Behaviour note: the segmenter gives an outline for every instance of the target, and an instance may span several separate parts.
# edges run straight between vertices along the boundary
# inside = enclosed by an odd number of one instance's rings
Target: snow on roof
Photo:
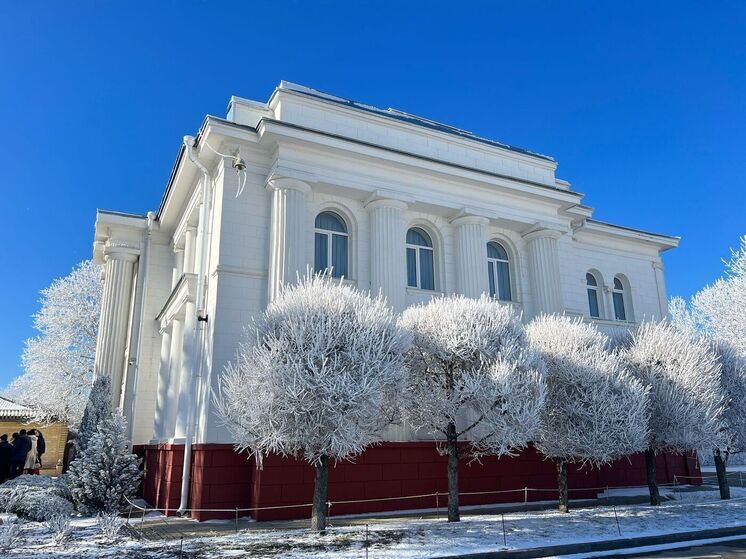
[[[0,418],[24,418],[31,417],[34,413],[32,409],[26,406],[22,405],[0,396]]]
[[[325,93],[305,86],[282,80],[277,89],[294,92],[357,109],[377,114],[382,116],[464,138],[526,155],[543,159],[548,161],[555,162],[553,157],[531,151],[479,136],[471,132],[391,108],[384,109]]]

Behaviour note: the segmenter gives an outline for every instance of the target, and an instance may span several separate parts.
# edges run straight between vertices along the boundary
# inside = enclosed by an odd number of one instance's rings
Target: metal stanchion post
[[[528,512],[528,489],[526,486],[524,489],[524,500],[525,512]]]
[[[236,507],[235,512],[235,530],[237,534],[238,532],[238,507]]]
[[[439,506],[439,493],[437,490],[435,494],[436,502],[436,517],[438,518],[440,517]]]
[[[365,534],[365,555],[366,559],[368,559],[369,555],[369,526],[367,523],[365,526],[366,529]]]
[[[621,537],[622,534],[621,531],[615,505],[613,505],[613,509],[616,523],[618,531],[619,536]]]
[[[183,534],[180,538],[179,558],[180,559],[182,558],[183,546]]]
[[[507,546],[506,536],[505,525],[504,514],[502,513],[501,512],[502,530],[503,532],[504,546],[508,547]]]

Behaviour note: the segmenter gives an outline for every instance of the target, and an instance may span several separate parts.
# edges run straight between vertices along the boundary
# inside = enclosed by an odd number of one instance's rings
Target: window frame
[[[592,271],[586,271],[586,292],[588,299],[588,310],[590,318],[601,319],[602,311],[601,299],[600,295],[602,294],[599,279]],[[597,315],[593,314],[592,306],[590,302],[591,292],[595,299]],[[594,284],[589,283],[589,279],[593,280]]]
[[[512,276],[512,268],[510,260],[510,254],[507,248],[503,244],[496,240],[492,240],[487,243],[487,262],[488,284],[488,292],[491,297],[499,301],[508,302],[514,302]],[[501,266],[498,264],[504,264],[507,272],[507,281],[502,283],[507,284],[508,298],[502,298],[500,295],[500,274]],[[499,254],[500,250],[505,253],[505,259],[490,256],[489,251],[490,245],[496,245],[500,249],[496,249]],[[491,285],[495,285],[495,294],[491,290]]]
[[[627,298],[625,285],[623,280],[618,276],[614,276],[612,284],[612,302],[614,314],[614,320],[622,322],[627,322],[628,320]],[[620,315],[617,302],[619,300],[621,304],[621,313],[622,317],[620,319]],[[620,287],[616,287],[618,283]]]
[[[317,213],[314,219],[314,272],[318,274],[328,273],[330,277],[348,279],[350,267],[350,236],[348,224],[344,218],[338,213],[332,210],[324,210]],[[335,275],[335,269],[333,261],[333,237],[336,235],[345,238],[345,266],[347,274]],[[327,266],[322,270],[318,269],[316,261],[316,235],[322,235],[326,237],[326,252]],[[316,223],[319,217],[325,214],[329,214],[338,220],[342,224],[343,232],[326,229],[317,226]]]
[[[437,291],[435,259],[435,250],[432,235],[421,227],[415,225],[407,229],[405,237],[405,251],[406,259],[405,264],[407,268],[407,288],[414,289],[419,289],[425,291]],[[431,288],[422,287],[421,266],[422,266],[421,251],[429,251],[431,256],[430,263],[431,268],[432,284]],[[431,244],[428,246],[413,244],[406,240],[410,231],[416,231],[424,237]],[[409,250],[413,250],[414,254],[415,270],[415,277],[416,285],[410,285],[409,280]]]

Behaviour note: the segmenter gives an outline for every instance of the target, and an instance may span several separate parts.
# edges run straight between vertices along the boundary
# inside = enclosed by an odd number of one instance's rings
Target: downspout
[[[195,329],[191,347],[193,357],[190,384],[190,395],[186,426],[184,455],[181,488],[180,503],[177,512],[180,516],[187,512],[190,483],[192,445],[193,441],[198,388],[202,358],[202,341],[206,325],[207,318],[205,314],[205,292],[208,239],[208,225],[207,214],[210,201],[211,186],[211,180],[209,171],[194,152],[196,141],[194,137],[185,136],[183,141],[188,156],[192,163],[203,173],[202,188],[202,197],[199,215],[197,271],[196,299],[197,325]]]

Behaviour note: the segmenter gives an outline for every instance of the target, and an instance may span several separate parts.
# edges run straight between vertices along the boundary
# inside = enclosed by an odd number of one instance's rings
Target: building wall
[[[302,460],[272,455],[264,458],[261,469],[245,454],[234,453],[231,445],[195,445],[189,504],[190,509],[228,509],[223,511],[191,511],[190,516],[199,520],[234,518],[238,507],[240,516],[250,516],[259,521],[270,520],[308,518],[313,495],[314,469]],[[439,452],[435,442],[419,442],[385,443],[368,449],[352,462],[339,462],[330,466],[328,492],[331,515],[370,513],[408,509],[444,509],[447,503],[447,458]],[[460,505],[473,505],[551,501],[557,498],[555,465],[530,447],[515,457],[486,457],[479,462],[463,463],[459,469]],[[139,450],[145,454],[145,482],[143,497],[154,506],[171,515],[178,508],[183,459],[183,445],[148,445]],[[608,487],[630,487],[646,485],[645,460],[643,455],[637,454],[601,468],[568,466],[570,500],[594,499]],[[696,456],[661,453],[657,456],[656,475],[659,484],[674,484],[677,477],[687,483],[699,483],[700,471]]]

